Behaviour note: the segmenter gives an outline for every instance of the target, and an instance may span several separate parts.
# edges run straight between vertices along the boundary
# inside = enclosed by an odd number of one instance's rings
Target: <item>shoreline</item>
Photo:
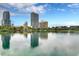
[[[0,34],[4,34],[5,32],[5,34],[10,33],[26,33],[24,34],[28,33],[39,32],[37,33],[42,32],[42,33],[46,32],[59,33],[79,33],[79,30],[55,30],[49,31],[51,30],[47,31],[40,31],[36,30],[38,31],[27,31],[29,32],[25,31],[15,31],[17,32],[11,31],[7,31],[3,32],[5,31],[0,31]]]

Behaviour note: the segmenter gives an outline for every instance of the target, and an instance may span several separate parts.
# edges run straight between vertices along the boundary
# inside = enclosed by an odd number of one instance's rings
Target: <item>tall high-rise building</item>
[[[39,26],[39,15],[36,13],[32,12],[31,15],[31,24],[32,28],[38,28]]]
[[[28,31],[28,23],[26,21],[24,24],[24,31]]]
[[[26,22],[25,21],[24,26],[28,26],[28,23]]]
[[[2,25],[5,26],[10,26],[11,24],[10,15],[9,11],[4,11],[3,14]]]

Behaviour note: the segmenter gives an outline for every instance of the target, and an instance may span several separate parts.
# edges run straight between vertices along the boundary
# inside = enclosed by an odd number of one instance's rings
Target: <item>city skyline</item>
[[[9,11],[11,15],[10,20],[11,18],[12,23],[16,26],[24,25],[23,24],[27,21],[29,26],[30,24],[31,26],[31,20],[30,16],[31,12],[34,12],[39,14],[39,18],[40,22],[42,20],[48,21],[49,25],[49,26],[53,26],[58,25],[59,26],[60,25],[64,26],[62,25],[79,25],[79,15],[78,17],[79,13],[79,4],[77,3],[33,3],[35,4],[27,3],[22,3],[24,4],[20,3],[1,3],[0,6],[0,22],[2,19],[2,12],[5,10]]]

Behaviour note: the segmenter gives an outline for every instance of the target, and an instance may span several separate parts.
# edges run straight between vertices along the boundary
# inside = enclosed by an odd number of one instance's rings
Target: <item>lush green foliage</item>
[[[0,32],[7,32],[12,33],[19,32],[23,33],[24,32],[70,32],[68,31],[73,32],[79,32],[79,27],[77,26],[66,27],[66,26],[61,27],[57,27],[47,28],[39,28],[35,29],[27,26],[21,26],[17,27],[13,26],[0,26]]]

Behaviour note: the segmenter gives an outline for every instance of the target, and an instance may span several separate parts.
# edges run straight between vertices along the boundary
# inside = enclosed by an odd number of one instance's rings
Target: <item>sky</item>
[[[20,26],[24,24],[26,22],[28,22],[29,27],[31,23],[31,17],[30,19],[31,12],[34,12],[39,14],[39,21],[43,21],[41,20],[46,21],[48,21],[49,27],[56,26],[68,26],[75,25],[79,25],[79,4],[77,3],[0,3],[0,25],[1,23],[2,18],[3,14],[3,11],[7,11],[6,10],[10,12],[10,17],[11,23],[12,23],[16,26]]]

